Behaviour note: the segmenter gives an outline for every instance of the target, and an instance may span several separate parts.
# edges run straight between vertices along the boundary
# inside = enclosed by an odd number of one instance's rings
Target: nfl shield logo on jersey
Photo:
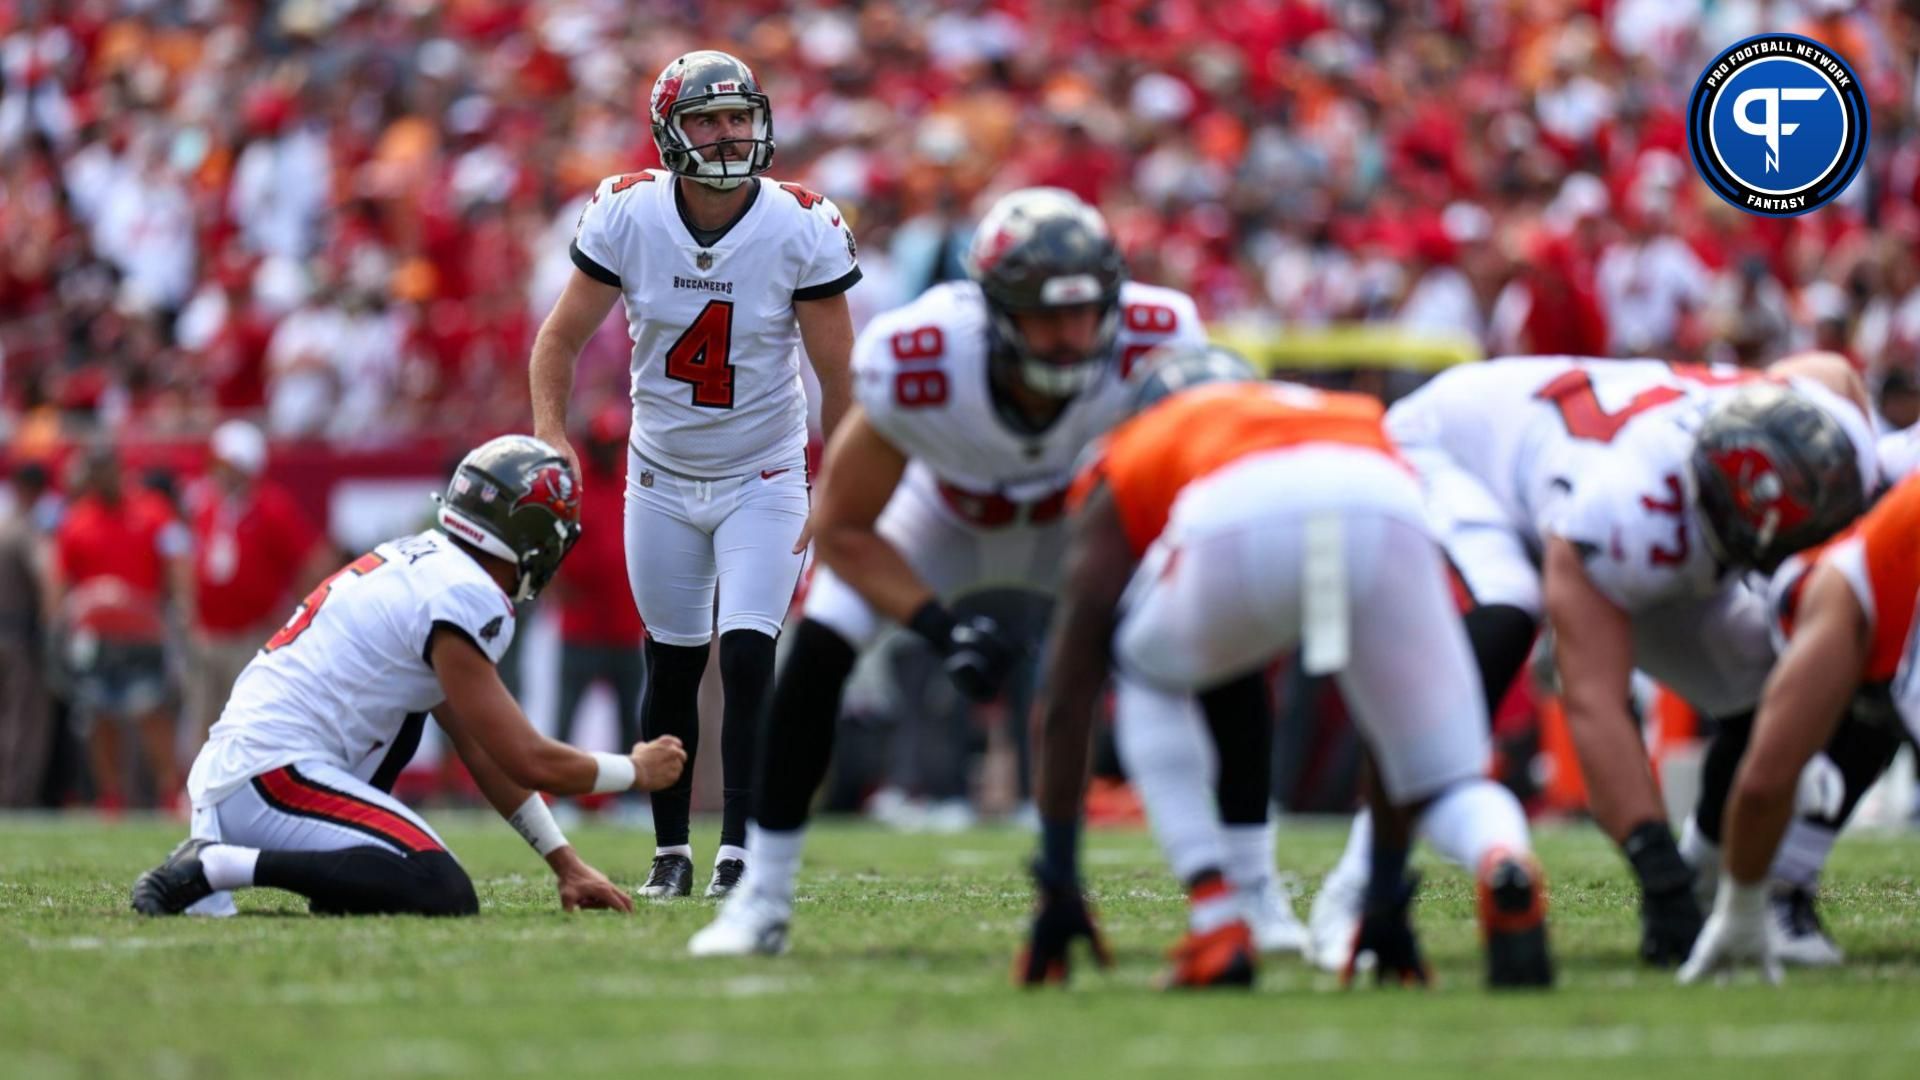
[[[645,488],[650,488],[654,486],[654,474],[650,469],[642,472],[640,479],[641,486]]]
[[[703,250],[697,253],[695,260],[698,269],[702,271],[708,271],[712,266],[714,261],[711,252]]]

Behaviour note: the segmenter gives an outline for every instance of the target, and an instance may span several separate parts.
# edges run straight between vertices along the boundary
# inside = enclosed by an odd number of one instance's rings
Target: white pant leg
[[[1217,764],[1213,742],[1194,700],[1184,693],[1159,688],[1122,676],[1116,679],[1115,738],[1120,757],[1148,815],[1154,834],[1175,876],[1184,884],[1206,869],[1226,871],[1229,867],[1224,831],[1215,800]]]
[[[792,550],[804,529],[810,506],[805,465],[797,465],[768,476],[756,472],[732,481],[734,504],[712,532],[712,548],[717,568],[718,600],[717,632],[723,634],[736,629],[752,629],[776,638],[790,609],[805,555]]]
[[[218,840],[223,843],[267,851],[328,851],[374,845],[402,855],[446,846],[418,815],[386,793],[337,767],[323,762],[308,762],[289,767],[292,774],[277,782],[269,773],[234,791],[210,809],[217,820]]]
[[[713,536],[696,521],[696,508],[688,505],[701,494],[701,482],[680,479],[650,468],[629,449],[624,521],[627,573],[636,606],[652,638],[667,645],[692,646],[707,643],[713,634],[716,575]]]
[[[1350,664],[1337,677],[1346,700],[1375,758],[1388,794],[1398,804],[1434,795],[1453,784],[1483,777],[1491,750],[1486,704],[1463,624],[1453,602],[1440,552],[1426,531],[1406,520],[1378,515],[1356,515],[1348,518],[1350,567],[1357,568],[1350,585],[1352,644]]]

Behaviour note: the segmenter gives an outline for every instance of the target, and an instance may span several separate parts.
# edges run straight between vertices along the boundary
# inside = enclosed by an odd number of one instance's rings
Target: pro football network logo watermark
[[[1707,65],[1695,86],[1688,107],[1689,148],[1697,169],[1710,188],[1725,201],[1750,213],[1781,217],[1798,216],[1825,205],[1844,191],[1865,160],[1871,122],[1862,87],[1846,60],[1822,43],[1797,34],[1777,33],[1752,36],[1725,49]]]

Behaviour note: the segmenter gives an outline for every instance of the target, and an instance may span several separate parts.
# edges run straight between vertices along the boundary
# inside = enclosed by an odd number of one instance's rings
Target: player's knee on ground
[[[418,882],[417,893],[418,913],[427,916],[471,916],[479,913],[478,898],[471,879],[451,854],[442,851],[414,854],[406,860],[415,868]]]
[[[331,915],[412,914],[428,916],[464,916],[478,914],[478,900],[470,878],[452,855],[442,850],[404,854],[382,847],[369,845],[333,851],[267,851],[260,854],[255,873],[255,884],[291,891],[307,897],[314,914]]]

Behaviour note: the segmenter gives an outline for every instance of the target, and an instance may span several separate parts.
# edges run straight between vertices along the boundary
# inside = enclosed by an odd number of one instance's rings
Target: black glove
[[[1026,946],[1016,960],[1014,976],[1021,985],[1067,984],[1072,944],[1078,938],[1086,938],[1098,967],[1111,967],[1112,959],[1094,916],[1077,882],[1065,881],[1041,859],[1033,864],[1037,903]]]
[[[1685,962],[1705,922],[1693,891],[1694,874],[1679,853],[1670,830],[1664,822],[1647,822],[1635,828],[1622,846],[1640,882],[1642,893],[1641,913],[1642,933],[1640,952],[1643,960],[1658,967],[1670,967]]]
[[[1431,983],[1431,972],[1424,959],[1410,921],[1410,909],[1420,876],[1408,873],[1395,897],[1389,904],[1377,908],[1372,906],[1364,913],[1347,962],[1341,974],[1341,986],[1350,988],[1362,955],[1372,955],[1375,984],[1426,987]]]
[[[935,600],[929,600],[912,617],[908,626],[935,646],[944,658],[944,668],[956,687],[968,698],[977,702],[989,701],[997,696],[1022,654],[1021,648],[1007,636],[994,619],[978,614],[959,621]]]

